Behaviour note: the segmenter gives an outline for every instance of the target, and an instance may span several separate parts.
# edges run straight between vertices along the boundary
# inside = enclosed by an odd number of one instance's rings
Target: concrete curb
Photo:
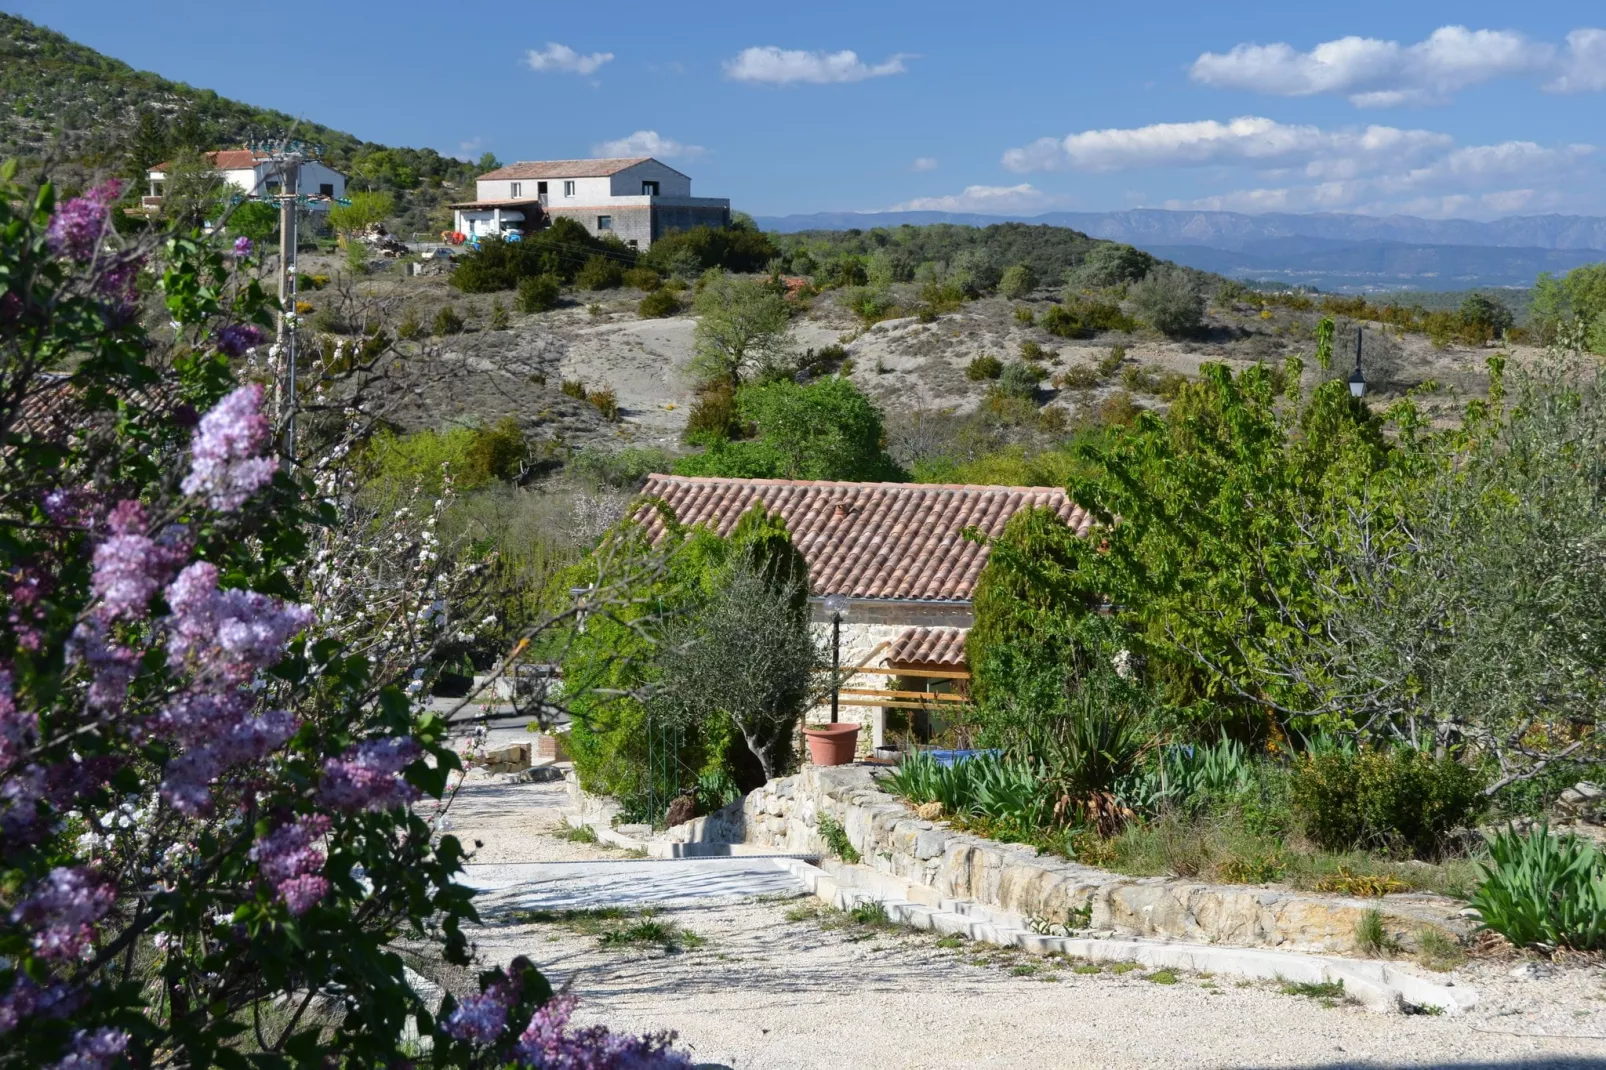
[[[1343,983],[1345,993],[1370,1011],[1385,1013],[1423,1012],[1457,1014],[1477,1005],[1477,991],[1469,987],[1434,983],[1381,961],[1346,959],[1258,948],[1239,948],[1111,935],[1051,935],[1031,931],[1028,920],[950,898],[934,904],[910,901],[907,886],[900,897],[895,879],[860,866],[834,866],[832,873],[803,861],[778,859],[776,863],[793,872],[815,897],[840,910],[877,902],[899,924],[1039,954],[1057,953],[1094,962],[1137,962],[1148,968],[1172,968],[1259,980],[1318,984]]]

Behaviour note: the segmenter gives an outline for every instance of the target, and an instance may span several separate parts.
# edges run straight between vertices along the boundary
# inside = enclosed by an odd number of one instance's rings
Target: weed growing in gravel
[[[1445,1008],[1439,1005],[1427,1004],[1411,1004],[1407,1003],[1402,1005],[1402,1013],[1410,1015],[1442,1016],[1445,1012]]]
[[[1356,950],[1363,954],[1378,956],[1390,955],[1399,950],[1399,944],[1387,930],[1382,912],[1376,908],[1364,912],[1356,925],[1355,934]]]
[[[787,910],[784,915],[786,921],[794,923],[817,920],[821,917],[824,908],[816,901],[802,903]]]
[[[615,924],[633,916],[630,912],[618,907],[601,907],[563,910],[525,909],[510,911],[507,916],[514,924],[536,924],[553,923],[560,924],[584,935],[596,935],[608,930]]]
[[[876,928],[887,928],[893,925],[883,905],[878,902],[872,902],[857,905],[847,912],[849,918],[854,924],[864,926]]]
[[[1012,976],[1030,976],[1038,972],[1039,966],[1034,963],[1020,963],[1010,967],[1008,971]]]
[[[596,831],[592,826],[565,826],[555,833],[556,838],[570,842],[595,844],[599,841]]]
[[[1175,985],[1180,980],[1179,976],[1175,971],[1168,968],[1164,968],[1145,975],[1142,979],[1161,985]]]
[[[1089,963],[1073,967],[1072,972],[1081,975],[1095,975],[1103,972],[1103,967],[1097,964]]]
[[[643,919],[628,927],[603,933],[600,938],[601,946],[618,948],[627,947],[656,947],[667,953],[677,953],[683,950],[694,950],[705,946],[706,942],[702,937],[671,922],[658,921],[647,913]]]
[[[1326,1006],[1333,1006],[1346,999],[1343,981],[1335,982],[1288,982],[1283,984],[1281,989],[1284,994],[1302,996],[1320,1001]]]
[[[658,920],[655,911],[632,911],[617,907],[602,907],[564,910],[516,910],[508,913],[509,920],[517,924],[558,924],[580,935],[597,936],[601,947],[619,949],[637,947],[656,947],[670,953],[703,947],[706,942],[703,938],[672,921]]]
[[[1425,968],[1438,972],[1444,972],[1452,970],[1466,961],[1467,957],[1466,952],[1455,939],[1437,929],[1423,928],[1417,932],[1418,960]]]
[[[941,938],[937,941],[935,946],[945,949],[956,949],[962,947],[966,941],[962,937],[955,935],[950,935]]]
[[[1122,975],[1131,972],[1140,968],[1140,963],[1128,961],[1114,963],[1109,968],[1111,972],[1118,975]]]

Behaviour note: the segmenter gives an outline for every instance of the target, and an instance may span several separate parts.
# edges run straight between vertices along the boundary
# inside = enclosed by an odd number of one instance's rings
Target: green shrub
[[[1022,304],[1015,306],[1013,314],[1016,321],[1023,325],[1030,325],[1034,323],[1035,317],[1031,308],[1026,305]]]
[[[1478,913],[1484,927],[1499,933],[1519,947],[1566,948],[1583,951],[1606,950],[1606,856],[1590,842],[1572,835],[1555,838],[1543,824],[1523,835],[1509,827],[1489,840],[1489,861],[1483,868],[1483,881],[1467,901]]]
[[[402,436],[383,431],[374,437],[364,455],[364,466],[371,483],[388,492],[408,494],[416,484],[432,495],[442,486],[442,465],[448,468],[457,491],[466,491],[518,476],[527,452],[521,427],[509,416],[490,428],[457,427],[443,432],[425,430]]]
[[[1357,753],[1332,752],[1303,758],[1297,767],[1292,787],[1292,804],[1312,841],[1329,850],[1362,848],[1404,851],[1421,858],[1440,854],[1447,834],[1476,820],[1487,807],[1483,775],[1447,756],[1435,757],[1409,748],[1392,751],[1374,750]]]
[[[402,340],[412,340],[422,336],[424,332],[423,327],[413,310],[409,309],[402,321],[397,328],[397,337]]]
[[[624,269],[618,260],[599,254],[590,256],[574,279],[579,288],[591,291],[597,291],[616,288],[624,282]]]
[[[999,377],[999,389],[1010,396],[1029,399],[1037,397],[1039,384],[1043,377],[1041,367],[1019,363],[1013,363],[1004,368]]]
[[[932,306],[928,304],[920,304],[916,310],[916,318],[918,323],[925,324],[929,324],[935,322],[939,315],[936,309]]]
[[[1004,369],[1002,361],[995,357],[988,355],[983,355],[972,359],[966,367],[966,378],[972,381],[980,381],[998,379],[1001,375]]]
[[[447,305],[438,310],[432,322],[433,333],[439,337],[458,334],[462,332],[465,326],[464,321],[451,305]]]
[[[1040,318],[1040,325],[1050,333],[1063,338],[1080,338],[1092,333],[1090,328],[1085,325],[1077,313],[1064,305],[1053,305]]]
[[[493,330],[506,330],[510,324],[510,318],[507,310],[500,300],[493,300],[489,317],[489,327]]]
[[[561,292],[561,280],[554,274],[545,273],[520,279],[517,286],[516,307],[522,313],[537,313],[550,310],[558,306]]]
[[[621,413],[619,409],[617,395],[613,388],[605,386],[600,389],[587,392],[586,399],[608,422],[619,422]]]
[[[738,437],[740,426],[736,408],[735,393],[727,383],[718,383],[700,392],[694,400],[682,438],[689,444],[709,446]]]
[[[1197,332],[1202,325],[1206,302],[1191,277],[1181,269],[1163,268],[1154,271],[1131,289],[1131,296],[1134,307],[1149,324],[1169,337],[1185,336]]]
[[[651,267],[637,266],[624,271],[622,278],[623,284],[649,293],[658,290],[662,284],[662,276]]]
[[[680,303],[674,291],[668,288],[658,288],[648,293],[638,304],[638,315],[644,318],[665,318],[676,315],[680,310]]]
[[[1075,365],[1067,368],[1054,379],[1054,385],[1060,389],[1080,390],[1093,388],[1098,386],[1101,380],[1096,370],[1084,365]]]
[[[1125,347],[1120,344],[1114,344],[1108,354],[1098,362],[1097,369],[1101,377],[1108,377],[1116,373],[1125,359],[1126,353]]]
[[[1005,297],[1014,300],[1026,297],[1038,286],[1038,280],[1035,272],[1029,264],[1021,263],[1008,268],[1003,272],[998,285],[998,290]]]
[[[832,817],[825,815],[821,815],[818,822],[819,833],[827,848],[831,853],[849,864],[857,864],[861,859],[861,855],[848,838],[843,826]]]
[[[578,400],[586,400],[587,394],[584,382],[579,380],[565,380],[561,380],[560,390],[565,395]]]
[[[1022,361],[1029,363],[1035,363],[1046,359],[1049,355],[1040,344],[1033,340],[1028,340],[1021,343],[1020,354]]]

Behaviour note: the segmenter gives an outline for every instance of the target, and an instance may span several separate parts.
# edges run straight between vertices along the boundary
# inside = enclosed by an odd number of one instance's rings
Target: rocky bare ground
[[[1040,959],[979,944],[940,942],[931,934],[846,924],[795,901],[712,902],[660,914],[703,938],[704,945],[675,952],[603,949],[597,938],[562,926],[489,915],[473,937],[489,962],[527,953],[582,998],[581,1017],[632,1030],[675,1028],[698,1060],[743,1070],[958,1067],[1606,1067],[1606,975],[1596,963],[1555,964],[1527,958],[1477,959],[1447,976],[1480,991],[1478,1008],[1460,1017],[1378,1016],[1338,1000],[1286,993],[1277,985],[1185,974],[1171,978],[1141,971],[1078,973],[1074,962]],[[512,861],[618,859],[619,853],[555,836],[566,797],[563,784],[498,784],[475,775],[452,806],[456,833],[483,841],[481,857]]]
[[[642,294],[630,289],[570,294],[564,307],[532,316],[511,312],[507,329],[489,329],[493,302],[511,311],[513,295],[464,295],[450,288],[444,276],[405,277],[394,267],[360,284],[365,293],[390,304],[395,319],[408,309],[426,326],[439,308],[449,305],[467,320],[466,333],[428,340],[420,349],[421,366],[397,421],[406,429],[515,416],[530,434],[608,448],[636,445],[676,448],[696,389],[684,370],[693,350],[694,318],[640,319],[635,310]],[[1164,405],[1149,388],[1167,372],[1193,377],[1206,360],[1240,367],[1312,353],[1315,314],[1278,309],[1268,321],[1246,306],[1231,310],[1211,309],[1209,330],[1197,340],[1168,340],[1152,332],[1102,334],[1094,339],[1064,340],[1015,318],[1017,306],[1043,311],[1056,295],[1044,290],[1025,303],[991,297],[971,302],[924,325],[912,317],[887,320],[866,329],[828,293],[817,296],[793,327],[799,351],[843,343],[852,362],[849,376],[887,411],[890,424],[918,413],[973,411],[992,384],[968,380],[964,369],[978,355],[1018,360],[1023,342],[1036,342],[1045,352],[1043,367],[1051,376],[1097,365],[1117,343],[1126,349],[1126,363],[1092,387],[1059,389],[1046,381],[1038,403],[1063,410],[1069,422],[1092,416],[1109,396],[1126,390],[1140,406]],[[1385,402],[1423,384],[1438,384],[1423,402],[1446,417],[1487,389],[1486,360],[1497,350],[1452,345],[1437,350],[1422,335],[1402,335],[1368,324],[1366,342],[1373,400]],[[616,392],[622,419],[608,423],[590,406],[561,393],[565,379]],[[1342,333],[1331,375],[1347,376],[1354,335]],[[1538,350],[1508,347],[1517,363],[1538,359]]]

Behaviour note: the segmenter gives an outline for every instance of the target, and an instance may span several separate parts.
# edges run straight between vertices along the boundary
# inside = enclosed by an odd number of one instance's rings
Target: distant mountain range
[[[947,223],[980,226],[1009,221],[1068,227],[1097,238],[1127,242],[1160,257],[1193,267],[1242,278],[1286,280],[1338,291],[1530,286],[1540,271],[1563,272],[1580,265],[1606,260],[1606,218],[1554,215],[1515,217],[1491,221],[1433,220],[1401,215],[1381,217],[1331,213],[1300,215],[1140,209],[1105,213],[1057,212],[1027,217],[934,212],[826,213],[757,218],[763,229],[789,232]]]

